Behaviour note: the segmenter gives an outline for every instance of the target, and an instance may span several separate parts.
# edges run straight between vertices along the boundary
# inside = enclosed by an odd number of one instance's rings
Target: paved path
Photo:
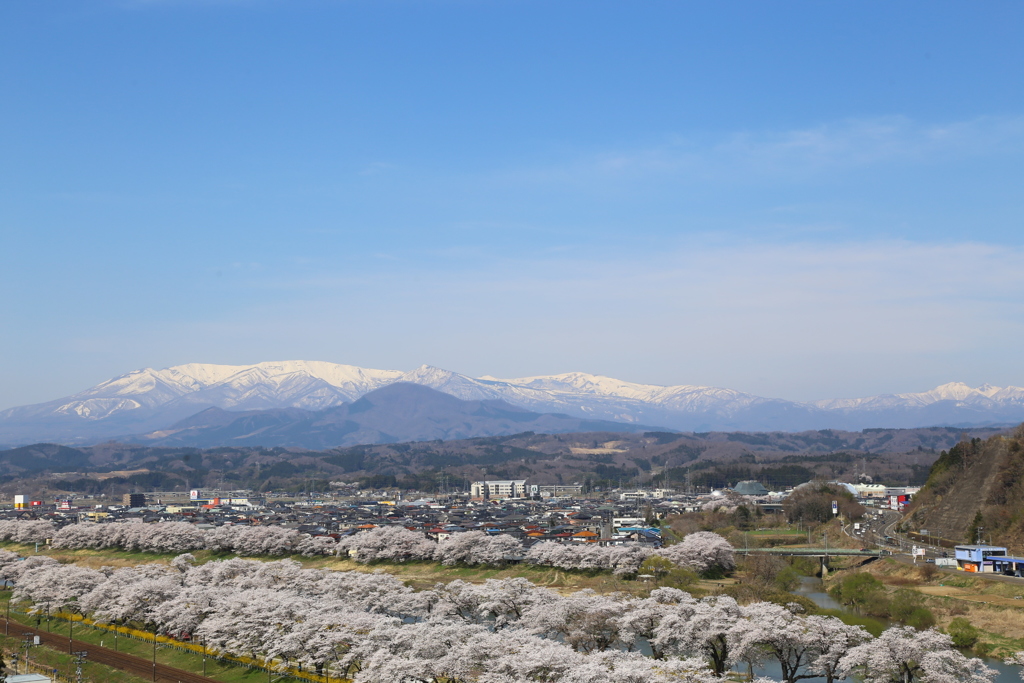
[[[4,625],[5,633],[17,637],[27,633],[40,636],[41,642],[58,650],[67,652],[88,651],[87,661],[103,664],[158,683],[221,683],[214,679],[158,663],[155,664],[150,660],[78,640],[71,640],[61,635],[40,630],[12,619],[8,625],[1,616],[0,621]]]

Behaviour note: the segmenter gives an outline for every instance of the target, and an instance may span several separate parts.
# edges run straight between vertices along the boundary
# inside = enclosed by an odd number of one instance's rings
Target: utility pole
[[[23,632],[23,642],[25,650],[25,658],[26,673],[28,673],[29,657],[29,649],[32,645],[34,641],[34,634],[30,632]]]
[[[83,679],[82,672],[82,666],[84,659],[89,655],[87,651],[72,652],[75,657],[76,670],[75,668],[76,683],[82,683]]]

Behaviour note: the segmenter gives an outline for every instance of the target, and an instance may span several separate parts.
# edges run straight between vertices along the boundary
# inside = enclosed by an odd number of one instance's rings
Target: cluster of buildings
[[[188,500],[168,493],[126,494],[121,505],[72,506],[63,510],[59,504],[47,503],[28,509],[0,509],[0,519],[46,519],[61,525],[78,522],[125,523],[188,522],[206,530],[226,525],[245,526],[279,526],[315,536],[327,535],[338,537],[381,526],[400,525],[441,541],[459,532],[478,530],[493,534],[510,534],[528,544],[544,540],[574,543],[601,542],[611,544],[634,542],[661,545],[660,529],[647,523],[685,510],[680,503],[663,501],[652,510],[630,501],[600,501],[549,496],[537,499],[508,495],[511,490],[499,488],[489,490],[496,493],[477,500],[424,498],[404,501],[399,499],[282,501],[243,495],[239,492],[208,494],[193,491]]]
[[[472,483],[468,496],[426,497],[404,501],[400,492],[356,492],[343,498],[295,500],[260,497],[246,491],[212,492],[194,489],[186,497],[176,492],[125,494],[120,505],[76,505],[68,498],[49,503],[20,494],[6,511],[0,505],[0,518],[49,519],[61,524],[79,521],[144,523],[163,521],[185,521],[207,529],[227,525],[276,525],[315,535],[340,536],[383,525],[399,524],[440,540],[462,531],[473,530],[509,534],[528,542],[543,540],[613,543],[632,541],[660,544],[659,518],[702,509],[709,499],[727,497],[743,500],[767,513],[779,511],[788,492],[770,492],[757,481],[739,482],[734,488],[703,496],[687,495],[664,489],[607,492],[604,501],[584,496],[580,485],[535,485],[523,480],[485,480]],[[862,502],[901,509],[914,489],[845,484]]]
[[[876,484],[866,484],[862,483],[854,484],[834,481],[829,483],[844,487],[861,503],[867,506],[900,511],[909,503],[913,495],[919,491],[921,487],[911,486],[901,486],[895,487]],[[794,489],[778,492],[771,492],[758,481],[742,481],[727,492],[757,499],[765,498],[769,501],[781,501],[791,493]],[[726,492],[717,492],[721,494]]]

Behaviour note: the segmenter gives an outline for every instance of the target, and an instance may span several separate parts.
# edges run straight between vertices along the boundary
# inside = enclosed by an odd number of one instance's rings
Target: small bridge
[[[891,555],[891,551],[882,549],[874,550],[837,548],[789,547],[775,547],[769,548],[734,549],[734,553],[748,555],[767,554],[771,555],[790,556],[835,557],[851,556],[864,557],[879,557],[885,555]]]
[[[734,553],[747,556],[760,555],[816,557],[820,559],[822,576],[826,575],[829,569],[828,564],[830,558],[841,557],[862,557],[872,559],[876,559],[884,555],[892,555],[891,551],[883,549],[876,550],[836,548],[792,547],[772,547],[774,548],[734,549]]]

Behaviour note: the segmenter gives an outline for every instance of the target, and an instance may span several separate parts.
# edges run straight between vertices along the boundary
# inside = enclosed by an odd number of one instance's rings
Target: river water
[[[794,593],[807,597],[820,607],[827,609],[833,609],[847,611],[845,607],[839,603],[825,592],[822,582],[818,577],[801,577],[801,584],[795,589]],[[994,683],[1022,683],[1021,676],[1021,667],[1006,665],[1000,660],[985,658],[984,663],[998,672]],[[754,671],[755,675],[767,676],[777,680],[781,680],[781,672],[779,664],[775,663],[760,667],[755,667]]]

